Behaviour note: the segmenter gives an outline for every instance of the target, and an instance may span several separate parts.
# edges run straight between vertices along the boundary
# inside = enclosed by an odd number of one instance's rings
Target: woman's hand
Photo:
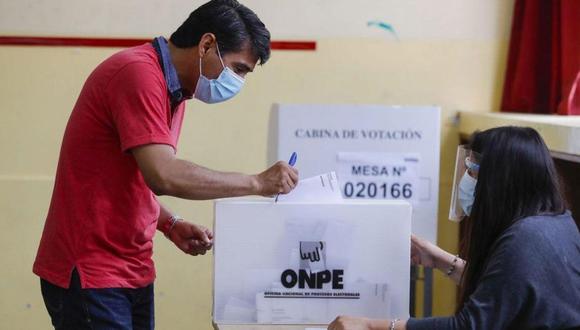
[[[386,330],[390,329],[391,323],[389,320],[371,319],[359,317],[339,316],[329,325],[328,330]],[[406,321],[395,320],[395,330],[406,330]]]
[[[372,322],[370,319],[364,318],[344,316],[339,316],[329,325],[328,330],[372,330]]]
[[[431,268],[437,268],[452,279],[456,284],[460,283],[464,269],[465,263],[462,259],[458,258],[435,245],[414,235],[411,235],[411,261],[413,265],[420,265]],[[451,268],[452,270],[451,274],[447,273]]]
[[[427,241],[412,234],[411,237],[411,261],[413,265],[421,265],[425,267],[432,268],[436,268],[436,264],[435,255],[437,251],[438,247]]]

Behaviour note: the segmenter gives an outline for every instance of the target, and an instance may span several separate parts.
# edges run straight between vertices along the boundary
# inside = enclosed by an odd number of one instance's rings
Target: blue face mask
[[[477,182],[477,180],[468,174],[467,170],[460,181],[458,186],[459,190],[459,194],[458,198],[461,206],[466,215],[469,216],[471,212],[474,201],[475,195],[475,189]]]
[[[194,97],[202,102],[211,104],[226,101],[233,97],[240,92],[245,80],[230,69],[224,65],[218,46],[217,50],[223,69],[217,79],[209,79],[203,75],[201,59],[200,57],[200,73],[194,94]]]

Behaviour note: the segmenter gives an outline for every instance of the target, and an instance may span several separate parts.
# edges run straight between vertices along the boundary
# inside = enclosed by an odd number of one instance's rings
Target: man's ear
[[[210,48],[214,47],[216,42],[216,38],[214,34],[212,33],[205,33],[201,38],[199,43],[198,46],[198,54],[200,58],[203,58],[209,50]]]

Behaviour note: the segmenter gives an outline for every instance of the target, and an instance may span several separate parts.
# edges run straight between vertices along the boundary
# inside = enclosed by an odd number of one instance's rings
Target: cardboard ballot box
[[[274,203],[270,200],[250,200],[233,199],[217,201],[215,205],[214,294],[213,322],[220,329],[260,329],[259,325],[303,325],[302,329],[313,324],[327,325],[339,314],[376,318],[407,318],[409,309],[411,205],[403,201],[365,201],[347,200],[335,203],[296,203],[290,202]]]

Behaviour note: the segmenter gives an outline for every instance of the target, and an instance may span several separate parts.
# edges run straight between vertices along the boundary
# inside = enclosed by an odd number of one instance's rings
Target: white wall
[[[503,38],[508,34],[511,14],[510,8],[514,0],[313,0],[247,0],[242,2],[256,12],[270,29],[275,39],[283,39],[353,37],[383,37],[389,40],[394,39],[382,29],[367,27],[367,21],[380,20],[393,25],[401,39],[465,39],[474,40]],[[141,0],[82,0],[78,1],[64,0],[1,0],[0,5],[0,31],[4,34],[29,35],[58,35],[122,37],[132,36],[149,37],[161,34],[167,35],[186,19],[192,10],[206,1],[177,0],[163,1]]]

